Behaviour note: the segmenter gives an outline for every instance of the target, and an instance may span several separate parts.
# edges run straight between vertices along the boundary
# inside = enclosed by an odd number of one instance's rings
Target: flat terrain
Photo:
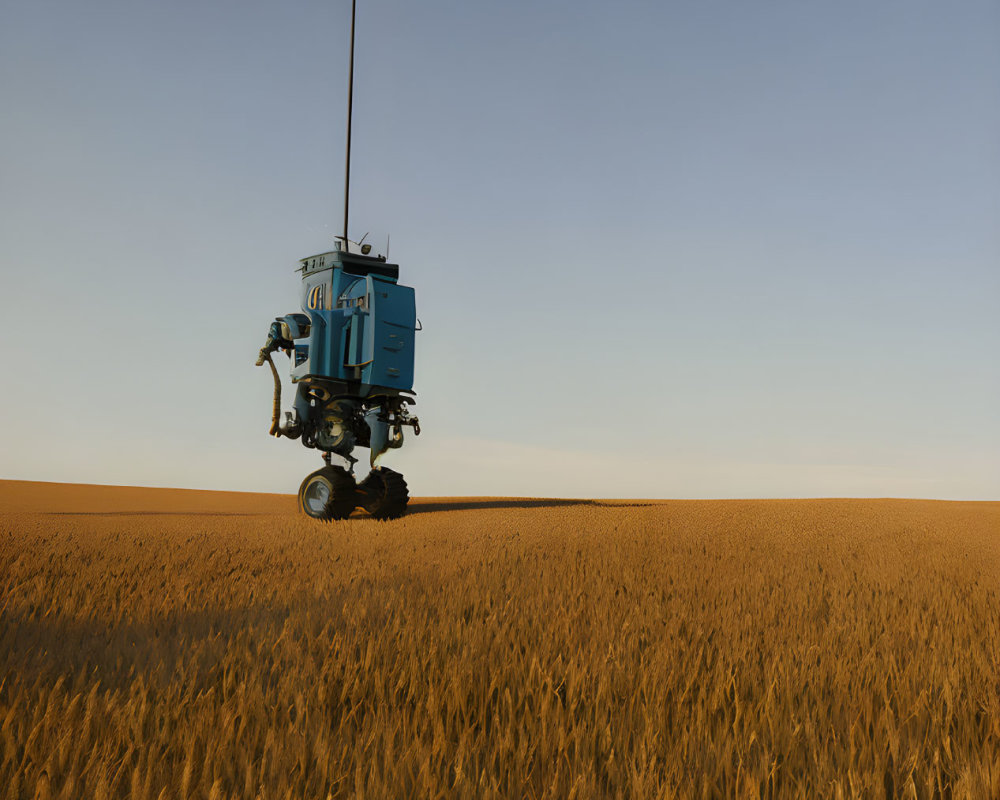
[[[1000,797],[1000,504],[898,500],[705,501],[416,500],[408,517],[387,524],[360,517],[326,525],[297,516],[294,500],[285,496],[0,482],[0,797],[124,798],[529,797]]]

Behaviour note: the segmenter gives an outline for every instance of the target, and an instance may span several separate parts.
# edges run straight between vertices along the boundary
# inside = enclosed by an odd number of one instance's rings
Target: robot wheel
[[[300,511],[313,518],[325,521],[346,519],[354,509],[357,503],[357,486],[353,478],[345,468],[333,466],[326,466],[307,476],[301,484],[298,494],[298,503]]]
[[[358,485],[359,503],[374,518],[383,520],[401,517],[405,512],[409,497],[406,482],[402,474],[384,467],[378,467],[371,470],[368,476]]]

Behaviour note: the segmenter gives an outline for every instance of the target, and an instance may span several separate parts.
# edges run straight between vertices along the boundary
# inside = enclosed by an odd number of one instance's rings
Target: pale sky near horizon
[[[350,235],[390,246],[404,283],[415,287],[420,320],[415,384],[423,433],[384,462],[406,474],[413,494],[630,497],[893,496],[1000,499],[1000,9],[996,2],[679,2],[405,3],[359,0]],[[292,492],[321,459],[298,443],[268,437],[272,378],[252,365],[273,316],[297,310],[296,259],[329,249],[341,217],[349,0],[318,2],[2,2],[0,9],[0,310],[3,320],[1,478]]]

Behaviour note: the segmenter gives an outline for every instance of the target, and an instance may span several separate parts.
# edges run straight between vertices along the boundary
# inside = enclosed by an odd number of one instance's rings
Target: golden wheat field
[[[298,517],[292,497],[8,482],[0,482],[0,786],[6,798],[486,798],[833,797],[1000,798],[1000,504],[878,500],[608,502],[416,499],[407,518],[386,524],[360,517],[326,525]]]

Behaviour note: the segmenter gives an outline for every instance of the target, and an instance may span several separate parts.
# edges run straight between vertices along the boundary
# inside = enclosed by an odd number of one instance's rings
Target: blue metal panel
[[[343,332],[343,314],[338,310],[310,310],[312,322],[309,339],[309,366],[307,374],[313,376],[339,378],[339,365]]]
[[[337,292],[342,282],[342,271],[338,268],[323,270],[304,278],[302,286],[302,308],[311,318],[311,327],[308,339],[307,361],[292,369],[293,379],[298,380],[306,377],[327,378],[337,380],[345,380],[343,365],[343,345],[345,322],[344,311],[335,307]]]
[[[373,276],[367,276],[370,315],[366,329],[366,357],[371,362],[363,369],[362,378],[363,383],[407,391],[412,389],[414,373],[415,294],[412,288],[385,281]]]
[[[356,309],[349,317],[345,329],[342,366],[344,376],[348,379],[359,379],[359,373],[370,359],[367,354],[365,335],[367,313]]]

